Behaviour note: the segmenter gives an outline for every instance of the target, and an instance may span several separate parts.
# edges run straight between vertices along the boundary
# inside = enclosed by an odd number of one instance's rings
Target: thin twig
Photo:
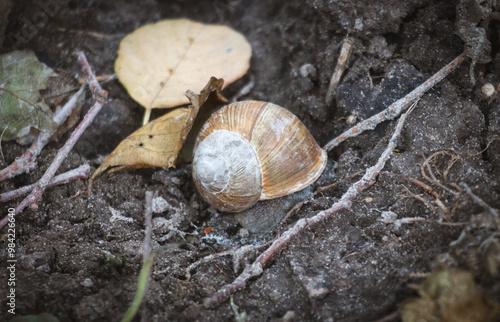
[[[203,302],[206,307],[215,307],[227,299],[232,294],[241,289],[245,288],[248,280],[253,277],[261,275],[263,271],[263,267],[280,251],[287,245],[290,240],[311,226],[323,221],[329,218],[341,210],[350,208],[354,199],[363,191],[375,183],[375,179],[384,166],[396,146],[396,142],[402,130],[405,119],[412,109],[411,107],[408,112],[401,116],[390,140],[382,154],[375,165],[369,168],[361,179],[353,184],[341,198],[330,208],[317,214],[310,218],[303,218],[297,221],[294,226],[283,233],[279,238],[275,239],[271,246],[258,257],[252,264],[247,266],[241,274],[230,284],[224,286],[210,297]]]
[[[413,198],[421,202],[434,213],[438,215],[444,219],[446,217],[439,213],[438,212],[436,208],[426,199],[423,197],[419,195],[413,194],[407,187],[403,185],[409,195]]]
[[[417,222],[427,221],[427,219],[422,217],[407,217],[399,219],[397,218],[397,214],[391,211],[384,211],[381,213],[381,217],[376,220],[378,221],[387,224],[392,224],[397,228],[401,227],[404,224],[408,224],[412,223]]]
[[[251,75],[250,78],[249,82],[242,87],[235,95],[234,94],[230,100],[231,104],[232,103],[236,102],[239,98],[248,94],[251,92],[255,85],[255,79],[254,75]]]
[[[224,251],[206,256],[189,265],[186,269],[185,272],[186,279],[189,281],[191,277],[191,272],[195,269],[200,265],[211,261],[216,258],[226,256],[231,256],[233,259],[233,270],[236,274],[239,271],[241,263],[246,254],[253,251],[257,250],[269,244],[260,245],[246,245],[238,248],[234,248]]]
[[[493,224],[496,228],[498,231],[499,227],[499,223],[500,215],[500,211],[492,207],[479,197],[473,193],[471,189],[466,183],[463,182],[459,184],[463,189],[474,201],[475,202],[482,207],[493,216],[492,220],[491,220]]]
[[[52,179],[58,169],[80,137],[85,130],[91,123],[104,104],[108,93],[102,89],[97,81],[83,52],[78,52],[78,60],[82,67],[83,71],[87,77],[87,81],[95,99],[95,103],[64,145],[58,152],[52,163],[42,177],[38,182],[33,190],[15,209],[14,214],[18,214],[28,206],[36,207],[45,189]],[[0,221],[0,230],[7,222],[6,217]]]
[[[433,172],[431,167],[430,162],[439,155],[445,154],[449,154],[448,153],[447,151],[439,151],[434,153],[423,161],[421,168],[421,174],[426,180],[435,184],[444,190],[451,193],[456,196],[458,195],[460,191],[459,190],[455,191],[447,187],[440,182],[436,177]],[[456,162],[454,160],[451,165]],[[450,166],[447,171],[449,171]],[[427,173],[428,172],[429,176]]]
[[[396,311],[391,313],[377,320],[373,321],[374,322],[387,322],[399,320],[401,314],[399,310]]]
[[[497,140],[500,140],[500,138],[496,137],[492,139],[487,143],[487,145],[483,150],[478,152],[474,154],[470,154],[469,156],[477,156],[483,153],[484,152],[490,147],[491,143],[492,143]]]
[[[354,38],[352,37],[346,36],[343,43],[338,60],[336,67],[332,75],[329,86],[327,92],[325,101],[328,107],[332,103],[335,89],[338,87],[341,78],[345,70],[351,51],[352,46],[354,42]]]
[[[55,130],[49,133],[45,132],[41,133],[30,147],[22,156],[18,158],[9,166],[0,171],[0,182],[29,171],[36,167],[36,159],[45,146],[49,143],[51,136],[57,131]],[[83,92],[85,86],[81,86],[78,92],[73,95],[63,107],[57,110],[54,115],[53,119],[57,124],[58,128],[67,118],[72,112],[76,106],[77,99]]]
[[[448,209],[440,199],[441,198],[440,196],[433,188],[426,184],[416,179],[407,177],[401,174],[394,174],[396,175],[403,180],[416,185],[420,187],[426,191],[430,194],[435,198],[435,202],[442,211],[448,216],[450,213],[449,209]],[[391,174],[393,173],[388,173]]]
[[[73,180],[80,179],[86,179],[90,172],[90,167],[88,164],[84,164],[84,165],[72,170],[54,177],[50,182],[47,187],[53,187],[53,186],[65,184]],[[25,195],[32,191],[35,188],[36,184],[32,184],[18,189],[0,194],[0,203],[8,201]]]
[[[321,194],[325,191],[333,188],[339,184],[339,180],[338,182],[317,188],[314,192],[313,195],[308,197],[302,201],[298,203],[293,207],[288,212],[285,216],[280,222],[275,230],[279,233],[284,225],[286,224],[287,220],[297,212],[303,206],[313,201],[317,195]],[[355,173],[341,180],[346,181],[363,174],[363,171],[359,171]]]
[[[379,124],[387,120],[390,120],[395,118],[413,102],[419,98],[427,91],[439,82],[449,74],[464,61],[466,57],[464,53],[463,53],[448,64],[422,84],[404,97],[390,105],[387,109],[359,123],[355,126],[346,131],[336,138],[328,143],[324,148],[327,152],[331,150],[342,142],[351,137],[357,136],[363,132],[368,130],[372,130]]]
[[[151,243],[153,228],[152,224],[153,202],[153,191],[146,191],[145,196],[145,236],[142,245],[141,249],[143,257],[143,265],[145,268],[148,264],[148,260],[150,257],[150,254],[153,259],[154,255],[155,254],[151,254]],[[148,279],[145,281],[146,285],[141,299],[140,297],[139,306],[147,294],[151,272],[149,271],[148,275]],[[148,310],[142,310],[141,315],[141,321],[147,321],[149,320],[147,316]],[[138,284],[138,290],[142,287]]]
[[[153,208],[152,210],[153,191],[146,191],[145,196],[145,235],[141,249],[143,257],[143,265],[148,258],[151,251],[152,228],[152,216]]]

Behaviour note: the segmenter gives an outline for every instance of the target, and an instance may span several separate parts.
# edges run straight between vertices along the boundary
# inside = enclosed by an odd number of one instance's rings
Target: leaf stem
[[[143,124],[142,124],[143,126],[147,124],[149,122],[151,114],[152,109],[150,108],[146,108],[145,111],[143,119]]]

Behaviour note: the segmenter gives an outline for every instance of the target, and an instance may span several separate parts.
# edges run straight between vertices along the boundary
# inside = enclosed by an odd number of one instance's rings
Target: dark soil
[[[418,295],[410,285],[423,282],[418,276],[444,266],[472,272],[482,294],[500,303],[500,236],[490,221],[492,215],[456,186],[465,183],[490,206],[500,209],[500,97],[485,98],[480,91],[484,83],[500,84],[499,23],[491,20],[487,33],[492,45],[492,62],[475,66],[476,84],[471,83],[468,61],[427,94],[408,119],[397,149],[374,185],[357,198],[351,210],[341,212],[294,239],[255,280],[232,297],[241,312],[245,311],[250,321],[281,320],[285,315],[296,320],[374,321],[396,311],[405,300]],[[25,29],[43,14],[40,4],[57,1],[12,1],[0,54],[17,49],[32,49],[40,60],[62,75],[71,77],[81,73],[74,52],[83,49],[97,75],[111,74],[120,39],[139,26],[166,18],[187,17],[201,22],[226,24],[245,34],[253,47],[250,73],[225,91],[228,97],[255,76],[255,88],[244,98],[273,102],[294,112],[306,125],[322,146],[356,122],[377,113],[418,85],[464,50],[464,44],[455,31],[456,1],[319,0],[153,1],[59,1],[52,14],[34,30]],[[205,309],[202,300],[236,277],[231,257],[219,257],[198,267],[188,282],[184,269],[202,257],[246,244],[264,243],[276,236],[275,232],[257,235],[240,228],[232,215],[220,214],[202,200],[192,182],[189,164],[167,172],[161,169],[126,171],[102,177],[94,185],[92,198],[86,196],[87,181],[80,180],[47,190],[37,211],[27,209],[16,218],[17,238],[16,315],[51,313],[62,321],[119,321],[132,301],[143,259],[139,250],[144,237],[144,192],[153,191],[169,205],[154,215],[152,249],[159,249],[153,265],[148,294],[140,313],[148,321],[228,321],[236,319],[228,301],[213,309]],[[102,86],[109,92],[109,101],[65,161],[60,172],[89,162],[95,169],[123,138],[140,126],[143,111],[116,80]],[[385,146],[395,124],[388,121],[374,130],[347,141],[330,152],[331,165],[317,185],[339,184],[326,191],[292,217],[289,223],[330,207],[358,177],[354,174],[374,164]],[[323,103],[343,39],[348,34],[356,39],[347,70],[332,105]],[[69,134],[44,148],[36,170],[1,184],[1,193],[36,181],[42,175]],[[418,186],[403,180],[400,175],[421,181],[433,187],[451,214],[446,215],[437,205],[433,196]],[[0,269],[1,320],[12,318],[7,312],[7,269]],[[13,142],[1,142],[6,164],[10,163],[27,148]],[[426,220],[398,226],[381,221],[383,212],[390,212],[401,218],[421,217]],[[426,158],[441,151],[430,161],[437,183],[422,178],[420,169]],[[1,205],[2,217],[20,201]],[[2,258],[6,258],[5,230],[2,233]],[[303,65],[311,64],[317,74],[304,72]],[[26,41],[15,43],[14,34],[24,35]],[[83,113],[93,104],[89,94]],[[208,225],[214,228],[208,235],[203,232]],[[246,260],[255,259],[253,252]]]

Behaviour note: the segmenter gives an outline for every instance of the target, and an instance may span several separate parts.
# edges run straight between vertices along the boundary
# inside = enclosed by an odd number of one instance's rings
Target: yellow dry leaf
[[[107,158],[103,162],[93,175],[90,181],[89,190],[93,181],[104,174],[126,169],[160,167],[167,169],[171,167],[175,167],[179,152],[185,141],[193,125],[196,116],[201,106],[218,104],[227,100],[219,93],[225,80],[212,77],[203,90],[197,95],[190,91],[186,93],[192,104],[187,108],[178,108],[151,122],[142,127],[123,140]]]
[[[243,35],[226,26],[204,24],[185,19],[172,19],[158,22],[141,27],[125,37],[120,44],[118,55],[115,64],[115,70],[120,81],[134,100],[147,109],[145,119],[149,120],[149,113],[152,108],[166,108],[190,103],[184,95],[185,89],[190,89],[195,92],[202,90],[208,77],[213,76],[224,79],[227,85],[241,77],[248,71],[251,54],[251,47]]]

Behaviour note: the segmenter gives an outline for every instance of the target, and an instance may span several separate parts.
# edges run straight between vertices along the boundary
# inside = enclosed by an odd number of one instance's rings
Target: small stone
[[[247,229],[243,228],[241,228],[238,233],[239,236],[243,238],[245,238],[249,236],[249,231]]]
[[[490,97],[495,94],[495,88],[491,83],[487,83],[483,85],[481,89],[482,94],[486,97]]]
[[[161,196],[154,198],[152,202],[152,208],[154,213],[162,213],[166,211],[170,208],[170,204],[162,197]]]
[[[89,278],[87,278],[81,282],[80,285],[84,286],[85,287],[92,287],[93,285],[93,283],[91,279]]]
[[[299,71],[301,76],[304,77],[310,78],[311,80],[315,80],[317,77],[317,71],[315,67],[311,64],[308,63],[301,66]]]

